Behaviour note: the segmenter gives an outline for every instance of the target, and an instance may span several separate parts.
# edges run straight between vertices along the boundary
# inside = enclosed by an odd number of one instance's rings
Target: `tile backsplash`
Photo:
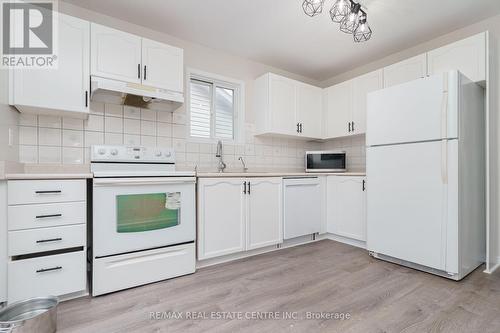
[[[111,104],[93,103],[91,105],[91,112],[87,120],[62,117],[21,114],[19,122],[19,161],[23,163],[41,164],[81,165],[90,163],[90,146],[96,144],[119,144],[174,147],[179,168],[193,168],[197,165],[200,170],[215,170],[217,165],[215,155],[216,143],[189,139],[187,133],[186,116],[184,112],[162,112]],[[304,154],[306,150],[327,150],[338,149],[347,151],[347,166],[350,171],[365,170],[365,136],[346,137],[322,142],[307,142],[303,140],[254,136],[255,129],[253,124],[247,123],[245,127],[245,143],[224,144],[224,160],[230,170],[241,168],[240,156],[244,157],[247,166],[252,169],[273,169],[299,171],[304,169]]]
[[[194,168],[195,164],[202,170],[215,170],[217,163],[215,156],[216,143],[187,139],[186,116],[184,112],[162,112],[111,104],[96,103],[92,102],[89,118],[85,120],[61,117],[21,114],[19,122],[19,159],[21,163],[48,164],[89,164],[90,146],[94,144],[118,144],[175,147],[177,164],[180,168]],[[304,152],[309,149],[319,149],[323,144],[316,142],[309,142],[293,139],[254,137],[255,130],[253,124],[245,124],[245,143],[224,144],[224,160],[230,169],[242,168],[238,157],[243,156],[249,168],[270,169],[304,170]]]
[[[366,153],[365,134],[351,137],[346,137],[334,139],[326,141],[321,144],[321,150],[339,150],[346,151],[347,159],[347,169],[350,171],[366,171]]]

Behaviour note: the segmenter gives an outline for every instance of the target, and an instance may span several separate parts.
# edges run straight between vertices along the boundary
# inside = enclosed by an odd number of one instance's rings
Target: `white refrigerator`
[[[484,90],[457,71],[451,71],[444,74],[432,76],[374,92],[368,95],[366,144],[367,142],[367,248],[375,257],[457,280],[461,279],[485,261],[485,129]]]

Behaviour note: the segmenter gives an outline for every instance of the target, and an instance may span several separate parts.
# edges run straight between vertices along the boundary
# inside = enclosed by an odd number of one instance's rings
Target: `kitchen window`
[[[210,140],[236,141],[241,135],[241,128],[240,121],[242,117],[242,83],[233,80],[216,77],[209,74],[201,74],[190,73],[189,78],[189,127],[190,137],[194,139],[206,140]]]

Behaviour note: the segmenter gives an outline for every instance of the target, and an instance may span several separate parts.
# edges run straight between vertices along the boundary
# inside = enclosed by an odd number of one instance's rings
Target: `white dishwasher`
[[[321,185],[321,181],[319,177],[294,177],[283,179],[284,195],[284,239],[289,239],[312,234],[318,233],[322,231],[323,207],[323,190]]]

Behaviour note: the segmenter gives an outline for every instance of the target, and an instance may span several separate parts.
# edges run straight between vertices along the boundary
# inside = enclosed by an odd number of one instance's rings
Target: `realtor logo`
[[[57,56],[55,54],[55,26],[57,22],[55,18],[56,14],[54,1],[46,0],[44,1],[2,1],[2,60],[2,67],[35,68],[55,68]]]

